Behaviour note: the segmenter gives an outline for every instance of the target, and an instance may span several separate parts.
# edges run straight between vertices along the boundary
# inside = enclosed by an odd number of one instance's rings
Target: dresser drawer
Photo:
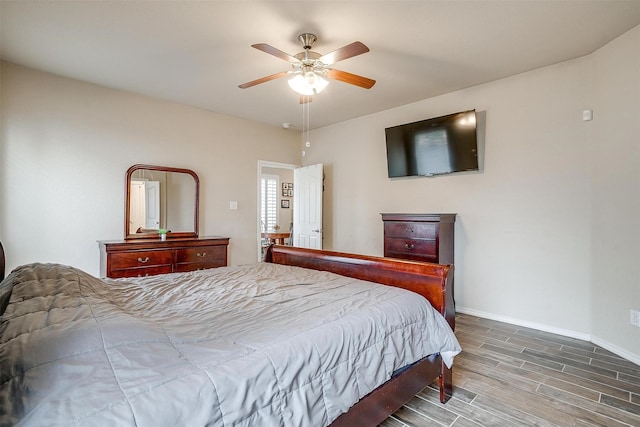
[[[152,276],[154,275],[172,273],[172,265],[168,264],[170,265],[165,265],[135,268],[119,269],[112,269],[109,277],[115,278],[132,277],[139,277]]]
[[[202,246],[190,248],[181,248],[176,250],[176,259],[175,272],[183,272],[227,266],[227,245],[213,245],[211,246]]]
[[[410,253],[402,252],[404,253],[394,252],[390,252],[386,254],[386,257],[395,258],[406,260],[433,263],[439,264],[438,255],[432,255],[417,253],[416,252]]]
[[[438,232],[438,223],[401,222],[386,222],[384,225],[384,229],[385,237],[405,238],[412,239],[420,238],[429,239],[435,239]]]
[[[418,255],[424,257],[430,257],[435,258],[437,257],[436,246],[436,240],[408,239],[387,238],[385,241],[385,252],[386,256],[403,255]]]
[[[206,262],[181,263],[176,263],[176,272],[187,272],[191,271],[207,269],[212,268],[222,267],[226,266],[226,261],[222,259]]]
[[[114,253],[110,255],[111,270],[116,270],[132,268],[142,268],[154,266],[167,265],[171,267],[173,258],[172,251],[170,250],[155,250],[153,251],[134,251],[130,252]],[[169,272],[172,272],[170,267]]]
[[[181,248],[176,250],[176,263],[204,263],[225,260],[226,256],[227,247],[218,245],[216,246],[204,246],[189,248]]]

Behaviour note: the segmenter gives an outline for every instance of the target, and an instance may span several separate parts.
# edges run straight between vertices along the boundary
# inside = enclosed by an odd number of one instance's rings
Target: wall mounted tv
[[[430,176],[457,172],[478,170],[478,156],[476,126],[476,110],[470,110],[444,116],[401,125],[385,129],[387,154],[388,174],[390,178],[417,176]]]

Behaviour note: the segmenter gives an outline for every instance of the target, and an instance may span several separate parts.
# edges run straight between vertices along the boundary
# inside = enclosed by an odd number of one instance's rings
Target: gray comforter
[[[342,277],[334,274],[265,263],[250,265],[136,279],[100,280],[73,268],[49,264],[33,264],[18,268],[0,285],[0,309],[6,308],[0,319],[0,425],[191,426],[325,426],[402,367],[433,353],[441,353],[448,364],[461,349],[445,320],[423,297],[408,291]]]

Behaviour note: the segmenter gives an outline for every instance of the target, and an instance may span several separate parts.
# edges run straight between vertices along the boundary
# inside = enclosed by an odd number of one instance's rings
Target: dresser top
[[[108,240],[98,241],[99,246],[102,248],[110,248],[145,249],[149,248],[153,249],[168,248],[187,246],[199,246],[228,244],[229,237],[217,236],[206,236],[208,237],[188,238],[168,238],[165,240],[161,240],[158,238],[142,239],[120,240]]]
[[[381,213],[382,219],[384,221],[415,221],[438,222],[455,222],[456,213]]]

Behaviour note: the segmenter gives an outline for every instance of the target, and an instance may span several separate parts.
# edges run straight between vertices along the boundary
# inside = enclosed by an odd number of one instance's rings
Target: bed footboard
[[[453,265],[444,265],[388,258],[378,257],[277,245],[271,245],[266,252],[264,261],[268,262],[302,267],[317,270],[334,272],[341,275],[411,290],[425,297],[446,319],[451,327],[455,332],[455,308],[453,298]]]
[[[453,266],[410,261],[277,245],[272,245],[267,250],[264,261],[274,263],[332,272],[346,276],[410,290],[424,296],[446,319],[453,330],[455,330],[455,310],[453,298]],[[434,380],[438,379],[441,403],[445,403],[452,396],[452,370],[446,367],[439,355],[433,355],[416,363],[364,397],[346,413],[336,419],[330,426],[376,426],[398,409]]]

